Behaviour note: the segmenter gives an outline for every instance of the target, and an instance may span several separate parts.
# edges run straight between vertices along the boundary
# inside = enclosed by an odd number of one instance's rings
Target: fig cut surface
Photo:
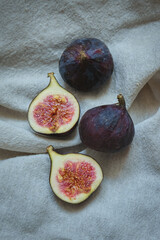
[[[78,121],[79,117],[79,105],[75,97],[70,93],[59,85],[55,77],[54,78],[54,73],[49,73],[47,77],[50,77],[50,82],[48,86],[37,95],[31,103],[29,107],[28,114],[28,120],[31,127],[34,131],[38,133],[50,135],[55,134],[61,134],[68,133],[75,126]]]
[[[59,198],[66,202],[76,204],[81,202],[88,198],[97,188],[100,184],[103,178],[102,170],[96,161],[92,158],[88,156],[81,154],[74,153],[66,154],[62,155],[55,152],[52,146],[48,146],[47,150],[51,160],[50,179],[50,184],[53,191]]]

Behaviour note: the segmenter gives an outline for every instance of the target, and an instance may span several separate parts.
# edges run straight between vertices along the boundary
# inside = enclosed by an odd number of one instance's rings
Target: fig
[[[44,89],[34,98],[29,107],[28,114],[28,120],[31,127],[35,132],[42,134],[50,135],[57,134],[65,134],[70,132],[74,127],[78,121],[79,117],[79,113],[80,111],[78,102],[74,96],[59,85],[55,77],[53,72],[48,74],[48,77],[50,77],[50,82],[48,86]]]
[[[82,154],[74,153],[64,154],[62,155],[54,151],[53,147],[49,146],[47,149],[51,162],[50,175],[49,182],[50,180],[50,185],[53,191],[58,197],[64,201],[69,203],[76,204],[81,202],[87,199],[97,188],[100,184],[103,178],[103,176],[101,168],[96,161],[92,158],[88,156]]]
[[[125,147],[131,143],[133,139],[135,131],[134,128],[134,124],[129,114],[126,109],[125,100],[121,93],[117,96],[118,100],[118,103],[109,105],[104,105],[93,108],[89,110],[83,115],[79,125],[79,132],[82,143],[87,146],[97,151],[106,152],[115,152]]]
[[[62,54],[59,61],[59,71],[64,81],[68,83],[68,84],[76,89],[83,91],[87,91],[91,89],[100,86],[104,82],[110,78],[113,71],[114,64],[113,63],[113,59],[111,54],[108,48],[105,43],[98,39],[94,38],[84,38],[80,39],[77,39],[72,42],[66,48]]]

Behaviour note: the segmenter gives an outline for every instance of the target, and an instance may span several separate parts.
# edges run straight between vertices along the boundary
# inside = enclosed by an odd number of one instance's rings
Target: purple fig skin
[[[87,91],[91,89],[100,86],[104,82],[110,78],[113,71],[114,66],[112,56],[107,46],[103,42],[98,39],[94,38],[81,38],[83,39],[78,39],[74,41],[69,45],[67,47],[64,52],[63,52],[59,62],[59,71],[64,81],[76,89],[83,91]]]
[[[116,152],[122,149],[127,146],[132,142],[135,132],[134,125],[132,120],[129,114],[126,109],[125,104],[124,97],[121,102],[121,99],[118,104],[106,105],[101,106],[93,108],[87,111],[83,116],[80,122],[79,128],[79,132],[82,143],[88,147],[97,151],[106,152]]]

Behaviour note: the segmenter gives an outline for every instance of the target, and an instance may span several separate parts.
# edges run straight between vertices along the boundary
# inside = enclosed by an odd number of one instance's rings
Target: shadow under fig
[[[114,153],[104,153],[95,151],[88,148],[85,150],[85,154],[89,155],[90,156],[96,160],[99,164],[101,166],[104,177],[109,178],[118,178],[120,175],[128,158],[129,153],[132,146],[132,142],[130,145],[119,151]]]

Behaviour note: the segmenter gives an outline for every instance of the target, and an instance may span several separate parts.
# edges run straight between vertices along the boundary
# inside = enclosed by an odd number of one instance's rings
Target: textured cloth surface
[[[0,0],[0,24],[1,28],[0,45],[0,160],[0,239],[5,240],[13,239],[17,240],[40,239],[63,239],[88,240],[92,239],[135,240],[158,240],[160,235],[159,223],[160,219],[159,201],[160,197],[160,150],[159,146],[160,138],[160,36],[160,1],[119,1],[90,0],[69,1],[65,0],[61,1],[18,1]],[[74,94],[80,103],[81,111],[81,117],[85,111],[95,106],[117,102],[116,95],[122,93],[126,99],[127,107],[135,124],[135,137],[130,147],[118,153],[112,154],[100,153],[89,149],[85,149],[80,140],[77,127],[71,135],[61,139],[43,137],[36,135],[29,126],[27,119],[27,110],[32,99],[44,88],[48,85],[47,73],[52,71],[61,85]],[[72,40],[81,37],[95,37],[104,41],[111,51],[114,62],[114,71],[110,80],[101,89],[87,93],[81,93],[65,84],[60,76],[58,68],[58,61],[64,49]],[[48,181],[50,168],[49,156],[45,153],[47,145],[52,145],[62,153],[75,152],[85,153],[95,158],[102,168],[104,175],[104,179],[101,185],[91,197],[80,205],[70,205],[61,201],[53,194]]]

